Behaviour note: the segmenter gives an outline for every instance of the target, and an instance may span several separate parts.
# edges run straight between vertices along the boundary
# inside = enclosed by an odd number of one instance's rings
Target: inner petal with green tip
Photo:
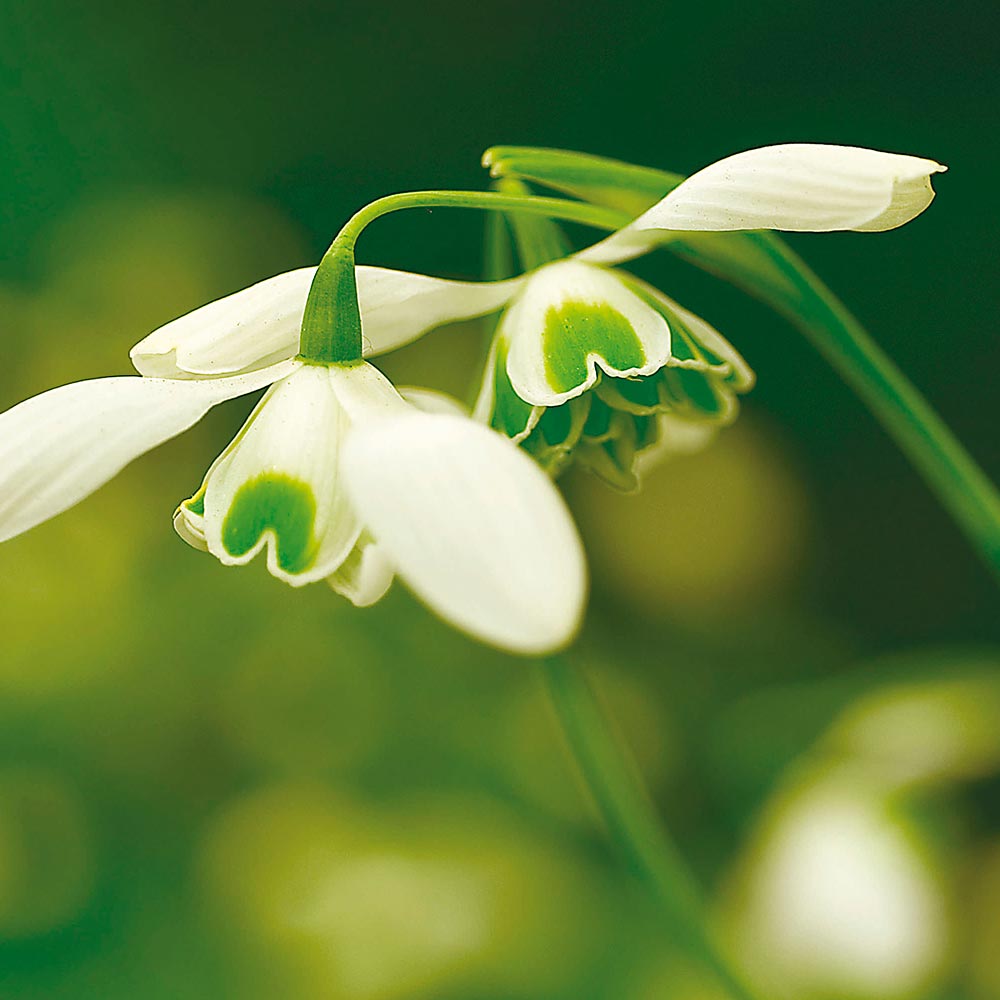
[[[530,278],[501,321],[500,335],[509,343],[507,371],[513,389],[522,400],[536,406],[557,406],[593,387],[602,375],[617,377],[649,375],[663,367],[670,358],[670,326],[662,314],[629,288],[621,276],[610,271],[572,261],[561,261],[539,269]]]
[[[245,483],[237,492],[223,524],[222,541],[225,548],[235,559],[244,556],[255,549],[268,532],[273,537],[277,564],[285,572],[295,574],[304,572],[314,564],[319,547],[314,531],[317,502],[308,484],[282,474],[267,473]]]
[[[508,343],[502,338],[498,338],[495,345],[491,384],[485,388],[487,392],[492,392],[492,402],[488,419],[490,426],[516,441],[523,439],[530,431],[534,423],[534,407],[519,397],[511,384],[507,371]]]

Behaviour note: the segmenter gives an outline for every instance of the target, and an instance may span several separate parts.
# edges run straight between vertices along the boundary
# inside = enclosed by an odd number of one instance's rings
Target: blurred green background
[[[610,852],[565,752],[532,668],[449,633],[398,587],[378,608],[358,612],[320,586],[295,593],[255,567],[229,571],[176,539],[169,518],[250,409],[246,399],[216,410],[192,432],[138,462],[86,504],[0,549],[0,998],[118,998],[689,1000],[720,997],[665,936],[643,894]],[[166,319],[273,273],[314,262],[349,213],[382,193],[422,187],[482,187],[479,153],[495,142],[575,148],[687,173],[732,151],[782,141],[842,142],[934,157],[950,165],[933,208],[910,227],[882,236],[837,234],[790,239],[930,398],[995,479],[1000,478],[994,383],[998,57],[994,3],[774,3],[483,4],[142,3],[0,0],[0,407],[65,381],[128,371],[127,348]],[[581,649],[737,953],[766,998],[1000,998],[1000,651],[994,583],[922,484],[866,412],[791,329],[742,295],[670,259],[653,259],[643,272],[725,332],[760,377],[738,425],[706,452],[663,465],[638,497],[616,496],[581,474],[565,483],[590,553],[595,591]],[[481,216],[443,211],[386,218],[364,236],[359,260],[471,279],[481,269]],[[484,331],[469,324],[439,332],[387,362],[394,378],[465,392]]]

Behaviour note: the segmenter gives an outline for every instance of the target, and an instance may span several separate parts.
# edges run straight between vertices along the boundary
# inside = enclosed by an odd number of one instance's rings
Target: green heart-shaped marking
[[[271,530],[276,538],[277,560],[281,569],[290,574],[305,572],[312,564],[319,546],[312,534],[316,512],[316,502],[311,488],[304,482],[282,474],[265,473],[243,484],[237,492],[223,524],[222,544],[233,557],[243,556],[255,547],[264,533]]]
[[[642,368],[647,362],[646,353],[630,321],[607,303],[585,303],[568,301],[547,310],[543,335],[543,352],[547,380],[556,392],[567,392],[586,382],[589,375],[587,360],[589,355],[598,355],[610,369],[624,371]]]

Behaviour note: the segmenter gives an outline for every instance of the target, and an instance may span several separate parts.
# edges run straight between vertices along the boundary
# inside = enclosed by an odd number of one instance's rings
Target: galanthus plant
[[[295,586],[323,580],[359,605],[373,604],[386,592],[396,572],[445,619],[489,642],[517,652],[546,652],[564,644],[578,627],[586,585],[582,547],[562,499],[538,467],[501,437],[448,406],[431,414],[404,400],[379,371],[356,355],[334,364],[297,356],[274,363],[269,342],[250,347],[222,339],[202,367],[242,373],[222,376],[179,369],[178,351],[172,351],[175,378],[131,377],[90,380],[42,393],[0,416],[0,441],[4,456],[0,533],[7,539],[72,506],[117,473],[129,461],[195,424],[214,404],[271,385],[244,427],[211,468],[199,493],[179,507],[174,524],[182,538],[231,565],[245,564],[265,550],[270,573]],[[179,326],[191,339],[205,336],[223,314],[238,328],[259,319],[261,333],[270,334],[274,318],[253,288],[234,309],[226,300],[211,304],[153,334],[146,342],[171,339]],[[147,370],[162,371],[160,356]]]
[[[263,554],[271,574],[294,587],[322,581],[361,607],[377,602],[398,575],[431,610],[477,639],[520,654],[539,655],[557,714],[607,824],[634,867],[647,879],[676,938],[710,967],[736,997],[752,995],[707,927],[693,881],[664,835],[585,681],[563,658],[548,655],[572,642],[583,616],[587,576],[580,539],[553,479],[576,461],[619,489],[635,489],[641,470],[691,432],[704,441],[735,418],[755,376],[738,351],[707,321],[618,266],[662,247],[756,294],[792,319],[851,383],[918,466],[986,558],[1000,568],[1000,503],[995,490],[925,402],[809,269],[768,230],[883,232],[920,215],[934,197],[929,178],[946,168],[930,159],[845,146],[785,144],[737,153],[687,178],[579,153],[499,146],[485,155],[497,189],[480,192],[427,191],[387,196],[365,207],[346,223],[317,267],[279,274],[168,323],[132,347],[131,358],[139,375],[91,380],[53,389],[0,414],[0,540],[16,536],[83,500],[138,456],[192,426],[215,404],[266,389],[243,428],[210,467],[200,487],[174,510],[174,527],[184,540],[232,567]],[[389,211],[439,206],[492,211],[510,227],[522,266],[484,281],[460,281],[355,264],[355,245],[364,228]],[[484,371],[469,373],[478,398],[470,415],[456,401],[427,390],[397,390],[370,361],[452,321],[493,315]],[[611,235],[575,250],[557,222],[577,222]]]

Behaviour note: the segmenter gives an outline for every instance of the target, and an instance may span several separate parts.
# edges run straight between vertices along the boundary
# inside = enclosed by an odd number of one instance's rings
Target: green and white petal
[[[745,360],[723,335],[705,320],[684,307],[655,287],[632,277],[637,288],[654,306],[662,311],[673,332],[671,367],[689,367],[706,370],[713,368],[725,373],[725,377],[736,392],[745,393],[752,389],[756,380],[755,374]]]
[[[612,272],[572,260],[558,262],[533,272],[501,321],[498,337],[510,342],[506,370],[516,394],[535,406],[555,406],[579,395],[594,385],[602,371],[613,376],[649,375],[661,368],[670,357],[670,331],[666,319],[627,287],[624,281]]]
[[[518,653],[542,654],[567,644],[578,629],[586,596],[586,570],[581,542],[563,499],[547,477],[527,455],[500,435],[467,418],[412,412],[354,429],[343,459],[348,489],[369,530],[405,582],[439,616],[481,640]]]
[[[203,489],[193,497],[182,502],[175,511],[173,518],[173,526],[177,534],[189,545],[199,551],[209,552],[205,533],[204,516],[204,493]]]
[[[130,351],[134,367],[145,376],[171,378],[212,377],[254,370],[297,355],[299,347],[299,336],[305,304],[317,268],[311,267],[280,274],[189,313],[157,329]],[[366,356],[383,353],[411,342],[429,330],[449,322],[475,317],[499,309],[519,287],[519,280],[485,283],[452,281],[376,267],[359,266],[356,274]]]
[[[901,226],[921,213],[934,199],[930,176],[947,169],[933,160],[851,146],[795,143],[757,148],[730,156],[695,173],[631,224],[636,230],[721,231],[766,229],[815,232],[840,230],[883,231]]]
[[[265,549],[269,572],[295,586],[326,579],[340,567],[357,542],[361,529],[342,483],[339,459],[351,420],[337,399],[326,366],[303,365],[290,377],[274,385],[231,447],[215,465],[206,481],[204,500],[204,533],[209,551],[227,565],[244,565]]]
[[[263,372],[208,382],[150,379],[133,376],[96,379],[59,387],[27,400],[0,415],[0,541],[7,540],[72,507],[116,475],[135,458],[193,426],[212,407],[228,399],[255,391],[295,369],[294,361]]]
[[[473,417],[479,422],[487,425],[518,443],[527,439],[537,424],[545,408],[525,402],[513,388],[507,370],[509,343],[505,337],[497,336],[494,340],[485,366],[480,391],[473,409]]]
[[[379,546],[363,534],[346,560],[327,580],[331,588],[348,599],[357,607],[368,607],[378,602],[388,591],[394,579],[394,569]]]
[[[269,397],[266,393],[260,400],[238,433],[220,455],[216,458],[203,478],[202,483],[197,492],[190,498],[181,502],[175,511],[173,519],[173,526],[178,535],[188,544],[199,551],[208,552],[208,545],[205,533],[205,497],[208,482],[219,465],[223,463],[238,445],[254,421],[258,413]],[[300,367],[297,362],[293,367]]]

